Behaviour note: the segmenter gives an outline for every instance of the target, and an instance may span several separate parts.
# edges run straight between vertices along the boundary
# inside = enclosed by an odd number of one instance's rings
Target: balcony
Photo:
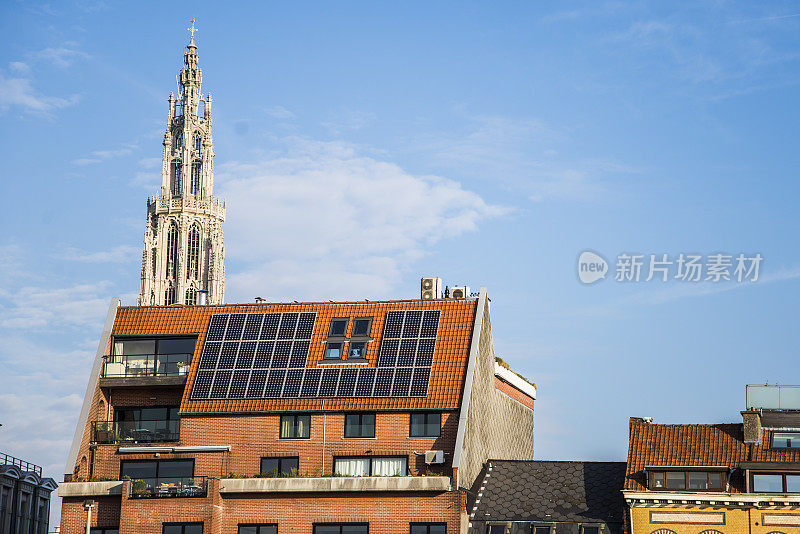
[[[207,496],[207,478],[203,476],[197,476],[193,477],[178,477],[156,478],[133,479],[131,482],[130,498],[164,498],[187,497],[203,497]]]
[[[746,385],[746,409],[753,408],[767,410],[800,410],[800,386],[794,385]]]
[[[146,385],[184,385],[192,360],[192,354],[137,354],[135,355],[108,355],[104,357],[103,372],[100,385],[104,387],[137,386]]]
[[[221,479],[220,484],[220,494],[262,493],[353,492],[446,492],[451,490],[451,481],[449,477],[441,476],[370,476],[366,477],[291,477],[232,479]]]
[[[179,442],[179,420],[142,420],[138,421],[92,421],[92,441],[102,444],[116,444],[129,442],[138,443],[156,443]]]

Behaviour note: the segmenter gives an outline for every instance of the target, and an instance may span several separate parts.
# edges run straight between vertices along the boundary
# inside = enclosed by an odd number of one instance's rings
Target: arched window
[[[174,142],[174,147],[177,151],[178,150],[182,149],[183,145],[183,134],[184,133],[180,132],[176,135]]]
[[[198,153],[200,153],[202,148],[202,136],[198,133],[196,133],[194,137],[194,150]]]
[[[200,237],[199,225],[195,224],[190,229],[188,237],[187,260],[187,278],[191,280],[199,278],[199,259]]]
[[[190,287],[186,290],[185,299],[185,304],[189,305],[193,305],[197,303],[196,301],[197,295],[196,291],[194,287]]]
[[[167,279],[175,279],[177,274],[178,254],[178,232],[177,225],[173,222],[170,226],[167,239],[166,270],[166,275]],[[173,296],[173,303],[174,301],[174,294]]]
[[[182,193],[182,164],[180,159],[177,158],[172,161],[171,165],[172,187],[172,192],[174,196],[180,196]]]
[[[202,160],[194,160],[192,166],[191,193],[195,195],[199,194],[200,188],[200,184],[202,169]]]
[[[164,305],[170,305],[175,303],[175,287],[173,286],[169,286],[165,291],[165,298]]]
[[[152,266],[152,275],[154,279],[157,275],[157,250],[156,248],[152,248],[151,254],[152,254],[151,260]]]

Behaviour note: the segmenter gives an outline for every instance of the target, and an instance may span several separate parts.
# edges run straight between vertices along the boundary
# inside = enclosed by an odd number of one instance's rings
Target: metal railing
[[[169,477],[134,479],[131,480],[131,498],[157,498],[180,497],[205,497],[207,494],[207,478],[203,476],[196,476],[194,477]]]
[[[106,355],[103,369],[103,377],[132,377],[155,376],[183,376],[188,374],[193,354],[171,354],[163,355]]]
[[[179,431],[180,425],[179,420],[151,420],[129,421],[92,421],[92,441],[106,444],[130,441],[140,443],[171,442],[179,442]]]
[[[28,462],[8,454],[4,453],[0,453],[0,465],[10,465],[18,467],[23,471],[30,472],[34,472],[41,477],[42,472],[42,468],[39,466]]]
[[[796,385],[746,385],[746,409],[755,408],[777,410],[800,410],[800,386]]]

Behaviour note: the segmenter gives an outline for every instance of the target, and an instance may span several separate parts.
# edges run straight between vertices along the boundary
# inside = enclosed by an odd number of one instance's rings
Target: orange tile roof
[[[725,466],[735,470],[731,477],[731,488],[733,492],[744,492],[744,478],[740,468],[740,463],[750,461],[800,462],[800,451],[770,450],[771,438],[771,431],[764,429],[761,443],[751,444],[744,442],[743,427],[742,423],[726,424],[683,424],[671,425],[647,423],[639,418],[630,418],[630,434],[625,489],[634,490],[646,490],[644,468],[650,466]]]
[[[257,304],[154,307],[119,307],[112,332],[113,336],[178,334],[197,333],[198,339],[180,409],[182,413],[209,413],[336,409],[348,410],[369,409],[405,410],[416,409],[455,409],[459,406],[466,370],[477,301],[444,299],[440,300],[411,300],[405,301]],[[308,356],[307,367],[313,367],[322,359],[330,320],[335,317],[373,317],[372,335],[375,347],[380,347],[386,313],[393,310],[440,310],[441,314],[427,397],[372,397],[220,399],[194,400],[190,398],[210,317],[214,314],[249,313],[312,312],[317,315]],[[375,368],[379,350],[370,348],[367,354],[368,365]]]

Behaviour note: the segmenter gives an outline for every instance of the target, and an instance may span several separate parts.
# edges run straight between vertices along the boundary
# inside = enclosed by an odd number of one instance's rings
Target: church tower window
[[[199,226],[195,223],[190,229],[188,237],[187,278],[191,280],[199,278],[199,258],[200,236]]]
[[[174,146],[176,150],[181,150],[183,147],[183,134],[184,133],[180,132],[175,136]]]
[[[193,305],[196,304],[197,295],[196,291],[194,287],[190,287],[186,290],[185,299],[185,304],[189,305]]]
[[[202,137],[199,133],[194,135],[194,149],[198,154],[201,152],[202,146]]]
[[[202,170],[202,160],[195,160],[192,164],[192,175],[190,192],[195,195],[199,194],[200,190],[200,186]]]
[[[165,300],[164,304],[166,305],[170,305],[175,303],[175,288],[174,286],[170,286],[166,288],[165,293]]]
[[[179,158],[175,158],[171,163],[172,189],[172,194],[175,196],[180,196],[182,192],[182,163]]]
[[[166,277],[173,280],[176,279],[178,259],[178,231],[176,223],[172,223],[168,232],[166,262]]]

